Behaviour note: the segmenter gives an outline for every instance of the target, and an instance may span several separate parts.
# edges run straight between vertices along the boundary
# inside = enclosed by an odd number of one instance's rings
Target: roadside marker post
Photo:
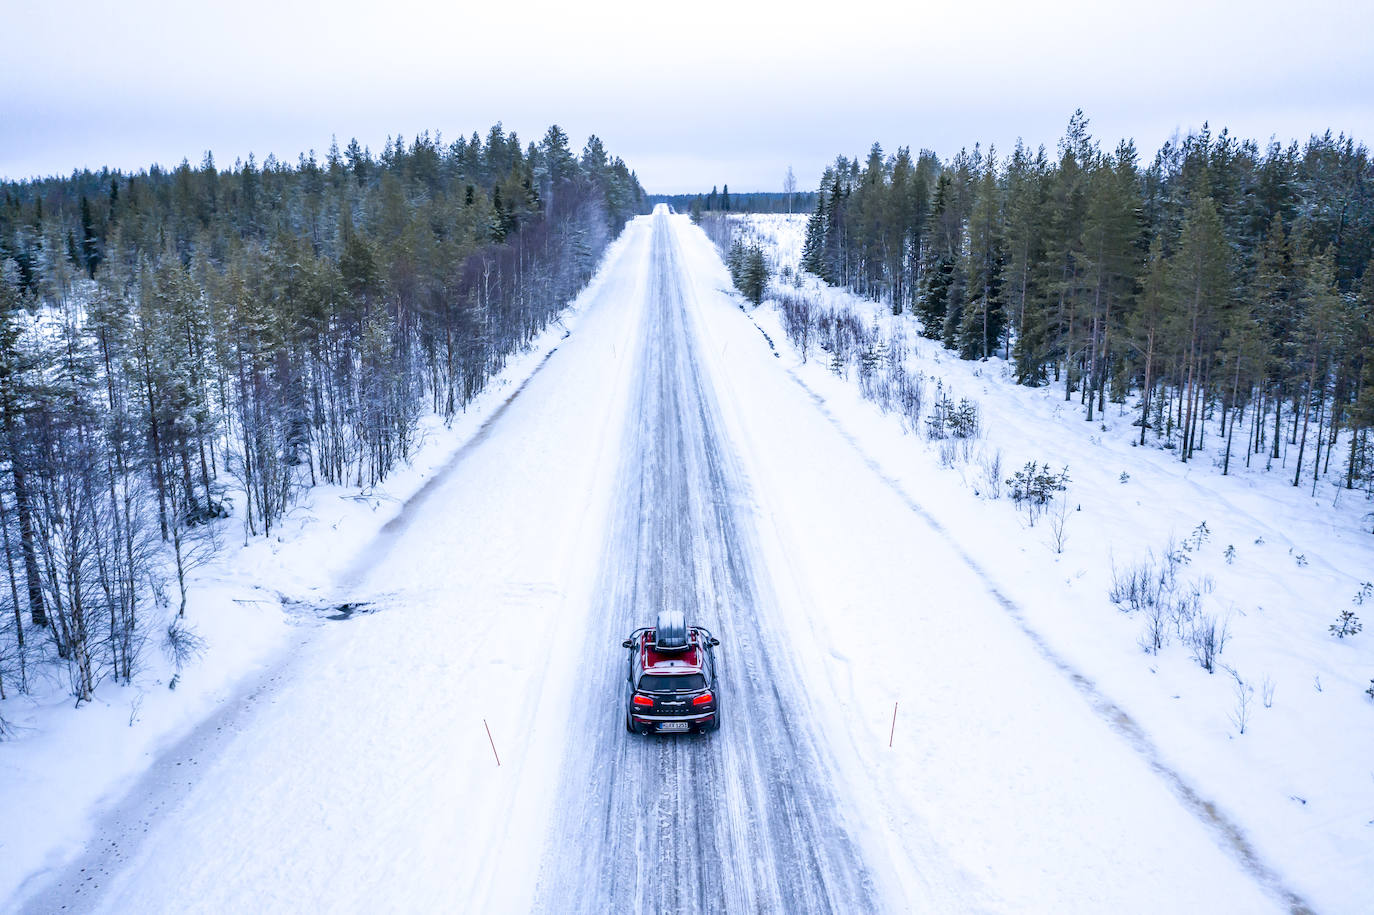
[[[895,735],[895,725],[897,714],[898,703],[894,700],[894,710],[889,742],[889,748],[892,748]]]
[[[484,717],[483,721],[493,752],[493,754],[496,760],[496,765],[500,767],[500,762],[489,727],[485,718]]]

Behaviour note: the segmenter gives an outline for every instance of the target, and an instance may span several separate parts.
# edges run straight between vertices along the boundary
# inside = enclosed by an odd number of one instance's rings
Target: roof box
[[[683,612],[678,610],[664,610],[659,613],[655,630],[655,649],[661,652],[682,651],[688,649],[687,629]]]

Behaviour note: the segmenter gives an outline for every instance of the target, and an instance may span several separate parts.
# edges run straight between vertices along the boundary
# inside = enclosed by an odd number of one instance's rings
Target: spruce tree
[[[949,214],[953,206],[951,199],[951,177],[943,172],[937,180],[930,221],[935,228],[935,237],[926,252],[926,259],[922,272],[922,283],[916,300],[916,313],[920,320],[922,335],[932,339],[940,339],[945,324],[948,303],[955,267],[955,261],[951,250],[950,233],[951,220],[958,220]]]
[[[1203,388],[1210,381],[1211,355],[1220,339],[1220,332],[1231,305],[1230,252],[1221,221],[1212,198],[1204,197],[1192,203],[1182,226],[1177,251],[1171,262],[1173,307],[1177,337],[1174,341],[1183,363],[1181,406],[1183,412],[1180,457],[1187,462],[1194,453],[1203,404]]]
[[[1001,190],[998,185],[995,155],[991,150],[977,179],[975,200],[967,231],[968,241],[962,266],[966,284],[968,301],[957,331],[957,350],[963,359],[987,359],[996,349],[1000,340],[1005,320],[1002,292],[1003,282],[1004,240],[1002,233]]]
[[[824,256],[826,229],[826,195],[823,188],[818,194],[816,211],[808,220],[801,258],[801,267],[828,282]]]

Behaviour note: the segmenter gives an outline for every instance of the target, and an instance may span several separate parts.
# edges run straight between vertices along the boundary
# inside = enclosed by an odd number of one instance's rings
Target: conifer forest
[[[1189,461],[1208,436],[1221,436],[1222,473],[1238,461],[1270,468],[1287,448],[1285,469],[1295,487],[1330,478],[1351,489],[1374,480],[1374,269],[1374,166],[1364,145],[1345,135],[1314,135],[1305,143],[1265,145],[1204,129],[1169,142],[1145,159],[1130,140],[1103,150],[1079,110],[1053,152],[1018,144],[1008,153],[974,145],[947,161],[904,147],[889,156],[875,143],[865,161],[840,156],[825,171],[805,238],[802,266],[825,280],[889,304],[894,314],[911,313],[924,334],[969,360],[1004,357],[1021,385],[1057,385],[1090,423],[1113,404],[1136,411],[1140,445],[1152,439]]]
[[[686,161],[619,134],[643,170],[555,125],[529,143],[500,124],[453,140],[433,132],[263,159],[96,170],[0,182],[0,814],[0,909],[23,911],[301,910],[543,912],[1372,911],[1360,856],[1368,844],[1374,683],[1367,623],[1374,468],[1374,162],[1348,133],[1261,144],[1202,126],[1147,152],[1096,138],[1086,115],[1056,110],[1036,145],[883,149],[829,160],[841,130],[768,154],[774,187],[740,186],[738,163],[703,157],[670,193],[649,194],[639,178]]]
[[[5,563],[0,599],[0,696],[26,689],[38,671],[60,671],[78,704],[105,678],[127,683],[135,673],[149,605],[184,612],[186,572],[214,548],[207,522],[230,515],[242,519],[242,537],[270,536],[301,490],[321,482],[366,487],[381,481],[416,448],[417,419],[429,411],[450,419],[463,409],[510,357],[550,323],[589,278],[608,244],[644,202],[636,176],[593,135],[578,155],[557,125],[527,147],[497,124],[482,138],[389,140],[378,156],[354,142],[290,162],[249,158],[226,169],[212,161],[127,173],[105,170],[0,185],[0,544]],[[195,635],[174,623],[161,641],[173,651],[194,651]]]

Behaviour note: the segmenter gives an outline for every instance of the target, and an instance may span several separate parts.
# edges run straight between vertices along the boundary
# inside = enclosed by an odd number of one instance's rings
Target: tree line
[[[825,172],[805,237],[802,266],[824,280],[890,304],[894,314],[913,314],[924,334],[968,359],[1005,358],[1021,385],[1061,384],[1066,402],[1077,398],[1087,421],[1134,393],[1142,446],[1149,435],[1187,462],[1205,447],[1210,428],[1218,437],[1222,471],[1240,456],[1286,467],[1294,486],[1328,476],[1349,489],[1374,477],[1374,269],[1374,170],[1366,148],[1347,136],[1315,135],[1305,143],[1258,145],[1207,129],[1168,142],[1144,165],[1130,139],[1104,151],[1076,111],[1054,154],[1018,143],[1008,158],[976,146],[943,163],[930,151],[885,153],[875,142],[865,162],[840,156]]]
[[[783,192],[752,192],[731,194],[726,184],[722,192],[713,187],[711,193],[679,194],[649,194],[645,202],[651,207],[659,203],[667,203],[675,212],[691,214],[698,221],[704,213],[772,213],[807,212],[814,209],[817,197],[816,192],[797,192],[790,194]]]
[[[542,331],[590,277],[604,249],[645,202],[637,177],[593,135],[578,155],[557,125],[528,146],[499,125],[445,145],[437,135],[389,140],[378,156],[354,142],[289,163],[270,157],[220,170],[208,152],[200,167],[72,173],[71,177],[0,183],[0,546],[7,576],[0,590],[0,692],[27,689],[34,665],[56,661],[80,702],[105,678],[129,681],[159,604],[170,618],[184,613],[186,571],[206,549],[213,519],[235,515],[247,537],[274,533],[299,491],[318,483],[371,487],[412,454],[419,417],[430,410],[448,419],[466,407],[508,358]]]

